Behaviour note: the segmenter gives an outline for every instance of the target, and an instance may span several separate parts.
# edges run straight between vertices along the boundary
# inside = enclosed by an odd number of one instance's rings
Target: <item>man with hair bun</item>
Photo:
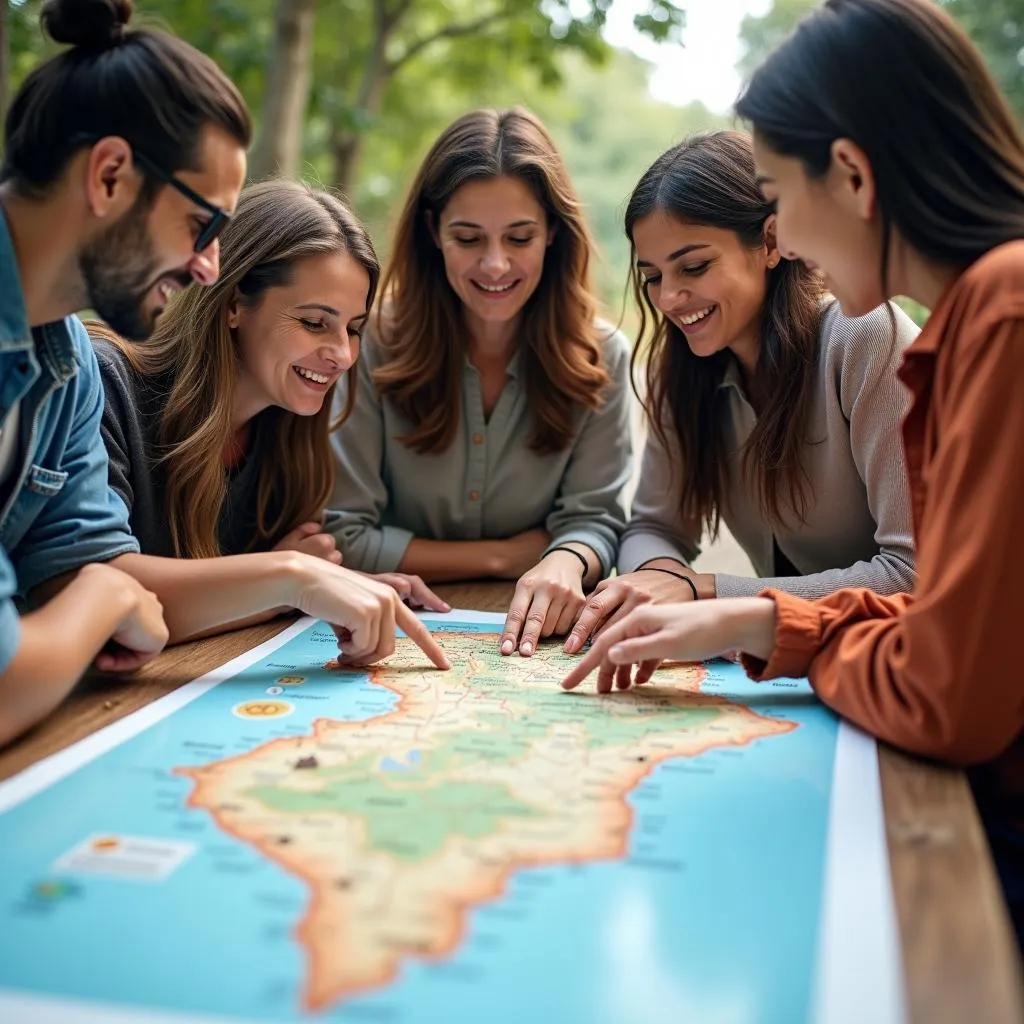
[[[76,310],[91,307],[120,335],[139,342],[149,337],[170,297],[189,285],[211,286],[219,275],[218,235],[234,211],[245,177],[251,122],[240,92],[210,59],[171,34],[130,26],[132,0],[45,0],[40,17],[44,32],[67,48],[33,69],[14,98],[6,118],[0,186],[0,744],[19,734],[57,705],[91,661],[104,670],[130,670],[150,660],[166,644],[286,605],[333,622],[344,640],[344,657],[370,661],[391,651],[397,622],[442,666],[443,654],[394,591],[382,584],[297,552],[273,552],[220,559],[175,560],[142,556],[128,528],[127,509],[108,487],[108,464],[99,428],[105,401],[96,358]]]

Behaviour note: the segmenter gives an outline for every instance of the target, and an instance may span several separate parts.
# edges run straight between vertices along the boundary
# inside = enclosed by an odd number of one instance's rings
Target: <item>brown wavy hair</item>
[[[167,398],[155,421],[158,463],[166,474],[166,512],[177,557],[211,557],[221,554],[216,530],[228,486],[221,453],[232,430],[231,415],[238,356],[227,314],[235,296],[249,308],[257,306],[268,289],[288,284],[295,264],[316,254],[346,253],[369,274],[368,308],[373,303],[380,269],[369,235],[345,204],[336,195],[291,182],[273,179],[243,190],[235,214],[221,236],[221,275],[214,286],[190,288],[171,301],[152,338],[142,344],[129,344],[101,324],[89,323],[89,334],[113,342],[139,374]],[[332,492],[334,464],[328,436],[349,414],[355,389],[350,386],[348,403],[339,421],[331,423],[332,387],[317,414],[305,418],[276,407],[265,410],[253,424],[265,446],[258,476],[257,532],[248,549],[268,549],[301,523],[319,518]]]
[[[692,136],[663,154],[642,177],[628,200],[624,226],[631,245],[631,283],[642,323],[631,363],[634,387],[661,442],[670,450],[669,425],[680,457],[680,513],[684,521],[697,522],[714,537],[717,533],[721,517],[729,452],[723,434],[718,390],[732,356],[727,349],[705,358],[693,354],[682,331],[653,307],[637,268],[633,229],[637,222],[658,209],[683,222],[730,230],[751,250],[764,245],[766,221],[773,211],[758,185],[750,138],[741,132],[721,131]],[[760,352],[756,371],[769,398],[743,451],[742,467],[757,489],[763,516],[777,525],[791,515],[803,521],[809,499],[809,482],[800,455],[805,442],[818,355],[822,292],[821,279],[801,262],[784,260],[767,272],[767,291],[762,311]],[[635,383],[645,354],[645,394]]]
[[[505,110],[478,109],[461,116],[439,136],[418,171],[401,214],[381,289],[384,300],[373,318],[383,358],[373,377],[377,387],[415,427],[399,440],[420,453],[445,451],[452,444],[460,417],[462,368],[468,344],[462,304],[447,281],[443,257],[430,231],[457,189],[470,181],[506,176],[522,180],[531,190],[555,229],[539,284],[522,311],[521,342],[524,353],[527,396],[535,418],[530,448],[540,454],[563,450],[571,443],[576,409],[598,409],[610,378],[605,364],[601,333],[595,324],[596,303],[590,289],[589,264],[592,245],[579,202],[557,147],[540,121],[525,108]]]

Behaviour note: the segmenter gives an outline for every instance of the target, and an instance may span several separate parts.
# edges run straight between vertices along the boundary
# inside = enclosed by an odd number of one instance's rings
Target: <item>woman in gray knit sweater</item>
[[[601,582],[567,640],[566,651],[574,654],[597,628],[643,602],[663,602],[754,594],[769,585],[811,599],[845,587],[862,586],[884,595],[913,589],[915,577],[909,497],[899,431],[906,400],[894,371],[918,329],[898,307],[884,306],[857,320],[843,316],[814,267],[786,259],[775,243],[774,212],[758,186],[749,137],[725,131],[692,137],[661,156],[638,183],[626,210],[626,229],[634,255],[632,277],[643,325],[633,364],[646,357],[645,407],[650,429],[630,522],[621,541],[617,577]],[[714,535],[723,520],[749,556],[758,578],[693,572],[701,535]]]

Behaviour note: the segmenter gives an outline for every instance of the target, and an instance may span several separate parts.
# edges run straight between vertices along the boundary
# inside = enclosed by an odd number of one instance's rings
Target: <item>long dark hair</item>
[[[692,136],[662,155],[643,176],[632,193],[625,213],[625,229],[631,245],[631,281],[641,318],[640,334],[632,357],[633,384],[663,445],[679,450],[681,516],[715,534],[720,521],[729,455],[723,434],[718,389],[732,355],[726,350],[704,358],[693,354],[682,331],[658,311],[650,301],[637,267],[633,229],[639,220],[660,209],[679,221],[734,231],[743,245],[755,250],[765,243],[765,223],[772,212],[757,183],[750,139],[740,132],[722,131]],[[743,472],[755,482],[763,514],[772,522],[780,523],[791,513],[801,520],[807,507],[809,483],[800,455],[804,444],[817,360],[821,291],[820,279],[801,263],[782,260],[768,275],[761,325],[761,345],[756,373],[768,400],[743,451]],[[637,373],[646,355],[645,390],[637,387]]]
[[[443,258],[429,230],[429,217],[436,221],[455,192],[467,182],[507,176],[521,179],[531,190],[556,230],[544,260],[543,276],[523,310],[522,341],[527,392],[535,423],[529,447],[540,454],[564,450],[572,441],[576,410],[599,408],[610,377],[604,362],[602,339],[594,322],[596,303],[590,288],[589,263],[592,245],[579,202],[559,152],[543,124],[528,110],[517,108],[504,111],[479,108],[462,116],[443,131],[420,166],[401,214],[381,289],[384,303],[374,320],[384,359],[374,375],[376,386],[415,427],[399,440],[417,452],[443,452],[452,444],[459,423],[462,367],[466,344],[463,310],[446,277]]]
[[[883,231],[881,271],[884,294],[891,294],[888,279],[891,228],[927,259],[963,267],[998,245],[1024,236],[1024,136],[998,86],[963,29],[939,5],[928,0],[827,0],[755,73],[735,109],[772,151],[799,159],[810,177],[821,178],[830,166],[832,142],[847,137],[863,149],[872,165]]]
[[[43,28],[55,42],[69,44],[68,48],[37,66],[26,78],[7,111],[0,181],[9,182],[24,195],[40,197],[56,182],[76,149],[106,136],[120,136],[166,172],[197,168],[199,139],[203,127],[211,124],[223,129],[245,149],[250,143],[251,125],[246,106],[236,87],[212,60],[175,36],[152,29],[128,29],[133,7],[131,0],[45,0],[40,17]],[[149,179],[149,196],[154,195],[159,182]]]

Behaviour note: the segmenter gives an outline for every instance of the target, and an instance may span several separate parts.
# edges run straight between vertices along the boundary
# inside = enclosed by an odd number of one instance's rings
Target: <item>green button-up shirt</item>
[[[467,361],[464,366],[458,428],[453,444],[442,454],[420,454],[396,439],[410,431],[412,425],[376,393],[371,374],[380,362],[379,350],[368,330],[361,345],[355,406],[349,420],[333,435],[337,482],[324,526],[336,535],[347,568],[376,573],[396,570],[411,539],[456,540],[503,539],[539,526],[552,534],[552,546],[572,541],[588,545],[601,560],[603,575],[612,570],[626,517],[622,493],[629,479],[632,451],[627,341],[619,332],[611,332],[604,347],[611,380],[601,407],[595,411],[579,410],[574,435],[563,451],[539,456],[528,448],[534,425],[522,376],[521,355],[517,353],[506,368],[509,378],[489,419],[485,419],[478,370]],[[339,385],[334,413],[338,414],[346,401],[344,385]]]

